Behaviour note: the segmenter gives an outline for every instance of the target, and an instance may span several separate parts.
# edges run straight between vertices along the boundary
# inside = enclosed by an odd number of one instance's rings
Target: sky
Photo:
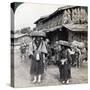
[[[60,7],[62,6],[66,6],[65,5],[61,5],[55,4],[56,5],[52,4],[43,4],[29,3],[25,3],[21,4],[16,10],[15,15],[15,31],[18,30],[19,30],[26,27],[31,27],[32,30],[35,26],[34,22],[42,16],[44,16],[48,15],[52,13]]]

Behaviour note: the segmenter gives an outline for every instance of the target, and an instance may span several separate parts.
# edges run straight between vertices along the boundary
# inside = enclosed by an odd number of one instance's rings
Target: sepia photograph
[[[70,5],[50,4],[44,4],[25,2],[13,2],[10,7],[11,17],[11,86],[14,87],[22,87],[20,88],[27,87],[50,86],[63,85],[83,84],[87,84],[88,82],[88,7],[86,6]]]

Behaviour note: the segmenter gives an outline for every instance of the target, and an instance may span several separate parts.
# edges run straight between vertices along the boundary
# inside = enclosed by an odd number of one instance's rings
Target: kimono
[[[81,53],[80,49],[76,48],[75,53],[75,60],[77,68],[81,67],[80,66],[80,60],[81,56],[80,58],[81,54]]]
[[[22,43],[24,44],[21,44],[20,48],[21,56],[21,61],[27,60],[26,59],[26,44]]]
[[[60,79],[61,81],[65,81],[71,78],[71,57],[69,52],[68,49],[63,49],[65,50],[61,50],[59,53],[59,59],[58,64],[60,75]]]
[[[30,70],[30,74],[35,75],[39,75],[44,73],[44,63],[45,57],[45,53],[47,53],[47,51],[44,41],[42,41],[38,47],[36,45],[33,41],[32,45],[33,43],[32,47],[33,45],[33,53],[32,51],[33,55],[32,53],[31,65]]]

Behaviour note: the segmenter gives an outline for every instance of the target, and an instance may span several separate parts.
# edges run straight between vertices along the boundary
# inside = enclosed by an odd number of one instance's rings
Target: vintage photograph
[[[15,3],[11,3],[11,86],[14,87],[27,87],[48,86],[62,85],[83,84],[87,84],[88,82],[88,7],[86,6],[65,5],[53,4],[39,4],[35,3],[17,2],[13,2]]]

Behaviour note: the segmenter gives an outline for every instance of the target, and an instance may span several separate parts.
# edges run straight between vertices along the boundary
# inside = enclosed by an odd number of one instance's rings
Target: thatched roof
[[[59,12],[63,11],[63,10],[72,8],[79,7],[86,7],[84,6],[78,6],[66,5],[68,6],[64,6],[59,8],[55,11],[49,15],[40,17],[37,21],[34,22],[34,24],[36,24],[40,21],[44,21],[49,19],[51,17],[55,15]]]
[[[46,16],[42,16],[37,20],[33,23],[36,24],[40,21],[46,18],[47,17],[49,16],[47,14]]]
[[[40,17],[37,21],[34,22],[34,24],[36,24],[40,21],[44,21],[49,19],[53,16],[57,14],[57,13],[67,9],[78,7],[84,7],[88,8],[85,6],[77,6],[67,5],[59,8],[55,11],[49,15]]]

